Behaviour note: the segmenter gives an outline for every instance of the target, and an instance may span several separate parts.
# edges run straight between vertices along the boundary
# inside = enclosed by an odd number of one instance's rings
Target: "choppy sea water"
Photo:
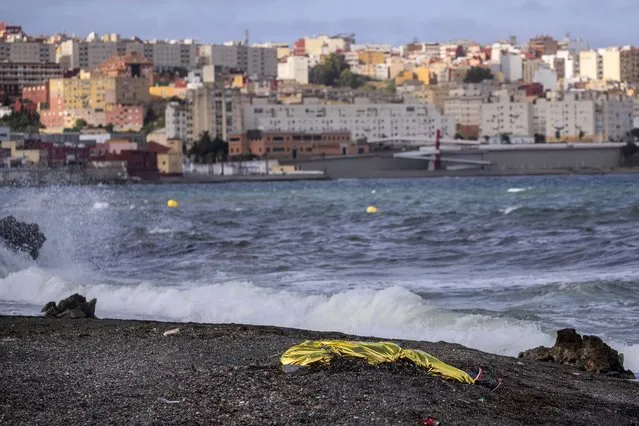
[[[431,179],[161,186],[150,185],[0,189],[0,215],[38,223],[48,238],[37,262],[0,247],[0,313],[36,315],[45,302],[63,298],[75,291],[98,299],[97,316],[157,320],[265,324],[382,337],[455,342],[490,352],[511,355],[539,345],[552,345],[554,330],[572,326],[580,332],[600,335],[625,355],[626,367],[639,371],[639,176],[556,177]],[[167,199],[179,200],[180,209],[167,209]],[[379,214],[365,214],[368,205],[378,206]]]

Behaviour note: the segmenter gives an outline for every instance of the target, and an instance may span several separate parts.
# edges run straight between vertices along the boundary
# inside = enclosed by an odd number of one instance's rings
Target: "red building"
[[[294,55],[297,56],[302,56],[306,55],[306,50],[305,39],[298,39],[293,45]]]
[[[105,123],[99,123],[105,125],[112,124],[116,130],[129,130],[138,131],[144,126],[144,107],[140,105],[117,105],[116,107],[105,111]]]
[[[540,83],[531,83],[520,87],[525,90],[527,98],[528,97],[542,97],[544,94],[544,88],[542,84]]]
[[[90,159],[97,162],[112,161],[124,161],[127,165],[127,173],[129,177],[133,177],[148,181],[159,180],[159,171],[157,165],[157,152],[141,151],[135,151],[129,150],[127,151],[123,151],[118,154],[108,153],[101,156]]]
[[[44,104],[48,103],[49,95],[49,87],[48,82],[44,84],[24,87],[22,90],[22,99],[27,100],[35,104]]]

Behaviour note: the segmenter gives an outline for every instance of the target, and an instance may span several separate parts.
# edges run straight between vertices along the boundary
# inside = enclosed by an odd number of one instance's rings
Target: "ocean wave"
[[[50,300],[59,300],[76,291],[98,300],[97,314],[106,317],[148,319],[169,321],[215,323],[238,323],[280,326],[325,331],[335,331],[364,336],[372,336],[389,339],[403,339],[452,342],[494,353],[515,356],[520,351],[552,342],[552,337],[545,333],[535,324],[519,320],[472,314],[459,314],[430,305],[418,295],[402,287],[393,287],[380,290],[364,289],[349,290],[329,295],[309,295],[290,291],[259,287],[247,281],[235,281],[217,284],[196,284],[174,287],[143,283],[133,286],[122,286],[110,284],[76,284],[34,267],[12,274],[0,281],[0,299],[14,303],[29,303],[38,307]]]
[[[504,215],[508,215],[520,209],[522,207],[517,205],[518,206],[510,206],[501,210]]]

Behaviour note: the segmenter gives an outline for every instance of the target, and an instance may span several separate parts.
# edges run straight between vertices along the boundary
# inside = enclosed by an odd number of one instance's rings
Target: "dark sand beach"
[[[113,320],[57,320],[29,317],[0,317],[0,424],[256,424],[418,424],[428,417],[436,418],[442,425],[463,424],[563,424],[608,425],[639,424],[639,384],[585,373],[569,367],[532,362],[488,354],[453,344],[397,341],[404,347],[422,349],[461,369],[484,368],[485,374],[503,377],[503,385],[494,392],[485,387],[446,381],[429,375],[409,365],[391,365],[372,367],[360,362],[339,362],[330,366],[294,374],[284,374],[279,367],[279,356],[289,347],[307,339],[356,339],[340,334],[255,326],[183,324]],[[162,333],[176,327],[180,328],[179,334],[165,338]],[[161,402],[161,398],[179,403]]]

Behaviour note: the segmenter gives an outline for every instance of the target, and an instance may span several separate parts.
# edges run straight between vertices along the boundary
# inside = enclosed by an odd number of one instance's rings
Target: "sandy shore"
[[[371,367],[363,363],[346,362],[302,373],[284,374],[279,370],[279,355],[289,347],[306,339],[346,338],[340,334],[252,326],[177,324],[112,320],[56,320],[40,318],[0,317],[0,424],[284,424],[417,424],[427,417],[435,417],[442,425],[461,424],[563,424],[608,425],[639,424],[639,384],[583,373],[567,367],[528,362],[492,355],[446,343],[398,342],[406,347],[422,349],[457,367],[469,370],[481,365],[488,374],[503,376],[503,385],[494,392],[485,387],[449,382],[428,375],[410,366]],[[180,334],[165,338],[162,333],[174,327],[180,327]],[[169,405],[158,398],[181,402]]]

